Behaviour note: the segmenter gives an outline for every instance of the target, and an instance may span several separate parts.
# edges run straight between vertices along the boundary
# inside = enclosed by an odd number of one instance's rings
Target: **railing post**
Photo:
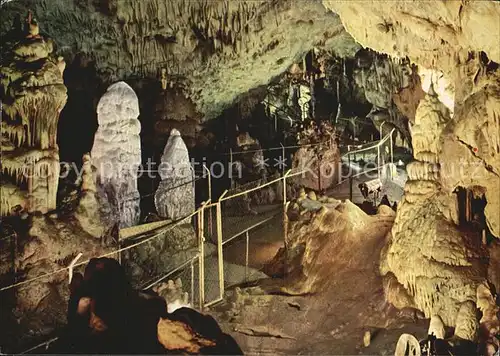
[[[203,168],[206,173],[207,173],[208,177],[208,199],[211,203],[212,201],[212,194],[211,177],[210,170],[207,168],[205,163],[203,163]],[[212,237],[213,231],[212,211],[211,207],[209,210],[208,222],[208,226],[210,237]]]
[[[247,229],[246,234],[246,241],[245,260],[245,282],[248,282],[248,274],[249,256],[249,233]]]
[[[198,213],[198,233],[199,255],[199,294],[200,310],[203,310],[204,304],[204,277],[205,279],[204,270],[204,213],[204,209],[205,203],[203,203]]]
[[[122,263],[122,257],[121,248],[120,233],[118,233],[117,242],[117,255],[118,261],[121,266]]]
[[[232,175],[233,159],[233,152],[231,147],[230,149],[230,169],[228,171],[230,174],[230,187],[232,190],[233,186],[233,179]]]
[[[349,198],[352,203],[353,201],[353,179],[351,175],[349,177]]]
[[[318,152],[317,161],[318,159],[318,190],[320,193],[322,188],[321,185],[321,172],[322,162],[321,157]]]
[[[393,170],[394,166],[393,149],[393,135],[394,129],[393,129],[390,134],[390,148],[391,164],[390,168],[391,174],[391,180],[395,179],[394,178]]]
[[[288,242],[288,226],[289,220],[287,214],[288,207],[290,203],[291,202],[287,202],[284,207],[283,224],[284,242],[285,248],[287,252],[288,250],[287,251]]]
[[[351,169],[351,162],[350,153],[347,154],[348,158],[348,175],[350,178],[352,174]]]
[[[217,246],[219,259],[218,257],[219,282],[219,286],[220,298],[223,298],[225,290],[224,262],[223,255],[223,240],[222,217],[222,210],[221,208],[222,200],[229,190],[225,190],[220,197],[216,205],[216,214],[217,236]]]
[[[283,177],[283,206],[287,205],[286,204],[287,199],[286,188],[286,180],[287,176],[291,173],[291,170],[290,170],[284,174]]]
[[[191,259],[190,267],[191,271],[191,306],[194,307],[194,266],[193,259]]]
[[[283,234],[286,252],[287,250],[287,230],[288,226],[287,211],[289,203],[288,201],[287,203],[286,184],[286,180],[287,176],[291,173],[290,169],[283,177]]]
[[[282,175],[286,174],[285,173],[285,163],[284,165],[285,159],[285,148],[283,144],[281,142],[280,144],[282,148],[282,163],[283,161],[282,170]]]
[[[379,180],[380,178],[380,145],[377,145],[377,173]]]

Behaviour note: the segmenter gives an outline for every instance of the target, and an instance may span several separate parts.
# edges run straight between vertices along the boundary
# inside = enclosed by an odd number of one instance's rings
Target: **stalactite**
[[[16,61],[0,69],[3,78],[9,78],[13,75],[17,76],[16,81],[6,80],[1,83],[3,90],[9,98],[4,104],[5,114],[5,120],[2,125],[2,132],[10,139],[8,151],[2,156],[2,176],[7,176],[14,180],[19,187],[9,189],[11,193],[9,198],[10,202],[2,203],[2,215],[7,215],[13,212],[9,210],[19,204],[27,212],[39,211],[44,212],[55,208],[57,187],[59,176],[59,159],[56,141],[59,114],[66,101],[66,89],[63,83],[62,72],[65,66],[63,60],[53,55],[53,45],[39,34],[32,31],[28,34],[19,32],[19,41],[7,44],[8,49],[19,57]],[[30,62],[37,60],[40,64],[40,69],[35,71],[26,69],[22,62],[23,58]],[[22,184],[27,181],[27,191]],[[3,186],[2,194],[6,193]],[[4,142],[1,148],[4,152]]]

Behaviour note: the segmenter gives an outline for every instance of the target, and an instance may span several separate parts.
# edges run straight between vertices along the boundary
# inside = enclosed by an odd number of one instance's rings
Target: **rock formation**
[[[266,1],[221,1],[195,2],[183,0],[167,1],[160,0],[107,2],[101,6],[94,3],[82,7],[78,0],[52,2],[48,3],[28,0],[17,0],[2,6],[2,14],[5,21],[14,17],[19,8],[31,6],[43,23],[54,24],[46,28],[49,34],[60,41],[61,51],[66,54],[83,53],[94,59],[100,74],[106,77],[108,82],[120,80],[126,76],[157,78],[161,69],[166,69],[169,84],[184,77],[189,83],[189,95],[206,118],[213,118],[235,101],[240,94],[260,85],[267,84],[270,80],[283,72],[305,52],[315,46],[334,50],[341,55],[352,54],[359,47],[343,29],[338,16],[328,11],[318,2],[299,2],[287,0],[270,3]],[[2,22],[2,32],[6,31]]]
[[[161,146],[160,151],[165,145],[172,129],[177,129],[180,133],[187,146],[191,148],[195,145],[197,136],[201,130],[200,123],[202,115],[196,111],[196,107],[192,100],[185,95],[184,89],[177,87],[169,88],[161,92],[155,107],[154,120],[155,140],[157,145]]]
[[[470,2],[464,3],[456,1],[439,1],[435,3],[409,3],[403,0],[399,0],[382,4],[378,1],[365,1],[357,0],[348,2],[331,0],[323,0],[324,5],[339,15],[347,31],[363,46],[396,58],[409,57],[411,61],[425,68],[438,68],[446,74],[454,70],[457,50],[462,49],[473,52],[478,51],[484,51],[495,62],[500,62],[500,49],[498,45],[500,26],[498,19],[500,15],[500,7],[493,1]],[[361,15],[363,19],[363,24],[358,23]]]
[[[101,222],[101,217],[99,211],[99,205],[96,185],[95,184],[95,177],[92,168],[91,156],[87,153],[83,158],[83,163],[81,171],[82,172],[79,202],[75,212],[75,216],[83,229],[96,238],[101,238],[104,234],[103,226]]]
[[[415,111],[424,93],[422,90],[416,67],[411,65],[407,60],[399,60],[393,59],[387,56],[368,51],[361,50],[356,54],[357,60],[353,76],[357,85],[362,88],[366,97],[367,101],[374,105],[369,115],[377,129],[381,127],[382,123],[386,123],[384,133],[381,133],[382,136],[391,130],[391,125],[397,128],[400,136],[407,142],[411,142],[411,137],[408,122],[413,122],[415,117]]]
[[[334,129],[329,123],[325,122],[318,126],[315,122],[310,122],[306,128],[298,134],[298,145],[302,146],[294,153],[292,161],[292,168],[294,172],[306,171],[304,174],[294,177],[292,181],[301,186],[319,191],[327,189],[338,182],[340,171],[340,152],[337,146]]]
[[[393,238],[387,253],[387,267],[404,286],[413,298],[416,306],[428,316],[438,315],[448,325],[455,325],[456,316],[463,302],[474,300],[478,283],[486,277],[486,270],[480,259],[485,254],[473,241],[474,237],[458,231],[458,210],[456,197],[443,190],[440,183],[439,159],[441,134],[451,117],[448,109],[439,101],[437,95],[431,90],[417,108],[415,123],[412,130],[413,136],[414,157],[418,160],[408,165],[408,180],[405,187],[405,194],[398,208],[398,213],[392,232]]]
[[[97,238],[91,234],[101,227],[99,221],[94,221],[90,233],[85,230],[86,226],[82,226],[76,217],[72,213],[57,214],[53,213],[47,215],[35,214],[29,217],[27,222],[27,232],[17,231],[19,248],[16,255],[15,265],[20,277],[19,281],[27,280],[49,274],[48,276],[10,290],[2,291],[4,300],[7,300],[6,294],[11,293],[16,298],[12,313],[16,317],[16,321],[9,320],[5,325],[15,337],[9,339],[2,335],[1,343],[6,349],[14,351],[24,344],[33,342],[37,338],[44,338],[65,322],[64,307],[68,292],[67,288],[68,278],[68,271],[52,273],[66,267],[78,253],[82,253],[81,261],[109,252],[110,245],[105,243],[105,239]],[[115,245],[111,244],[111,248],[116,249]],[[7,308],[10,303],[1,307]],[[2,314],[8,313],[2,309]],[[2,263],[10,263],[9,260]],[[98,214],[97,208],[95,214]]]
[[[194,191],[194,175],[190,162],[188,150],[178,130],[173,128],[167,143],[164,149],[159,168],[159,173],[162,179],[158,188],[155,194],[155,204],[158,214],[162,217],[175,221],[189,215],[195,210]]]
[[[332,198],[324,197],[317,197],[311,194],[307,197],[304,192],[296,201],[292,202],[287,213],[289,220],[289,226],[285,243],[287,249],[281,249],[274,261],[264,270],[267,274],[274,275],[285,274],[285,284],[281,290],[287,294],[296,295],[313,294],[330,290],[329,282],[331,271],[338,273],[354,268],[356,261],[372,261],[372,254],[382,246],[385,232],[389,231],[394,219],[394,212],[369,216],[358,207],[349,201],[341,202]]]
[[[387,253],[383,259],[383,272],[391,271],[414,299],[415,304],[429,316],[438,314],[446,325],[454,326],[460,320],[461,325],[473,324],[476,320],[465,303],[476,301],[476,287],[488,277],[482,260],[488,253],[478,242],[480,232],[466,232],[459,230],[457,198],[452,192],[458,187],[469,189],[475,194],[489,194],[484,214],[491,234],[498,237],[498,193],[499,182],[498,171],[497,127],[498,109],[498,88],[494,65],[488,59],[499,62],[499,25],[500,7],[494,2],[452,2],[440,1],[432,4],[410,3],[403,1],[384,3],[373,1],[359,1],[341,2],[324,0],[324,4],[339,14],[347,30],[363,45],[395,57],[408,56],[419,68],[423,90],[429,92],[416,109],[415,125],[411,127],[416,161],[408,167],[409,179],[405,188],[405,197],[399,206]],[[363,26],[359,26],[359,16],[363,16]],[[465,321],[463,315],[468,315],[473,320]],[[472,335],[468,330],[463,334]]]
[[[161,296],[166,300],[167,308],[168,312],[172,313],[176,310],[185,307],[191,308],[194,306],[189,303],[189,296],[187,292],[184,292],[183,287],[182,280],[179,278],[174,281],[169,279],[167,283],[162,282],[153,287],[154,292]]]
[[[12,215],[22,211],[43,213],[55,209],[59,175],[59,154],[56,140],[59,115],[66,102],[66,88],[63,82],[64,61],[62,57],[56,58],[52,40],[40,34],[38,24],[30,11],[23,27],[18,23],[6,37],[5,49],[2,53],[2,66],[0,70],[0,90],[2,97],[1,149],[2,153],[0,177],[1,182],[0,195],[0,216]]]
[[[49,353],[124,354],[122,353],[143,354],[187,353],[231,355],[242,354],[241,350],[233,339],[228,335],[224,334],[215,320],[192,309],[184,308],[168,314],[165,300],[158,296],[144,293],[134,290],[121,267],[116,260],[105,258],[94,258],[86,266],[84,276],[76,273],[69,287],[71,291],[68,302],[67,324],[58,341],[50,347]]]
[[[94,144],[91,151],[92,163],[96,170],[97,178],[97,188],[103,217],[109,226],[119,223],[120,228],[132,226],[138,223],[140,215],[139,203],[140,197],[137,187],[137,178],[138,168],[141,163],[141,149],[139,135],[141,128],[140,123],[137,119],[139,112],[138,98],[132,88],[122,81],[110,86],[99,102],[97,109],[99,126],[94,139]]]

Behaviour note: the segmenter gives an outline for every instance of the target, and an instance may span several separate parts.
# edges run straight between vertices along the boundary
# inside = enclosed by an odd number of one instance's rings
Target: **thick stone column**
[[[45,213],[55,208],[59,176],[59,155],[57,143],[57,127],[60,113],[67,101],[66,88],[63,83],[64,59],[54,57],[54,45],[51,40],[39,34],[38,24],[30,12],[23,26],[19,25],[11,31],[9,40],[7,41],[3,64],[0,70],[0,91],[2,96],[1,147],[2,154],[0,176],[1,183],[0,216],[15,215],[22,211],[33,212],[38,211]]]
[[[139,113],[139,106],[138,99],[133,89],[127,83],[119,82],[110,86],[107,91],[101,98],[97,107],[99,127],[95,135],[94,142],[91,153],[92,163],[97,173],[97,189],[103,218],[109,226],[118,222],[121,229],[138,224],[140,216],[140,197],[137,185],[137,174],[138,168],[141,163],[141,147],[139,134],[142,127],[138,119]]]

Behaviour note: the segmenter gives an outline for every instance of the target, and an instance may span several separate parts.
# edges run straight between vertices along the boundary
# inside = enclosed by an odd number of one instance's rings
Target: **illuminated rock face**
[[[487,267],[483,262],[488,254],[487,247],[478,243],[481,239],[479,230],[476,234],[459,230],[457,196],[452,192],[458,187],[465,188],[477,195],[484,195],[487,202],[484,213],[489,234],[500,237],[499,195],[500,179],[499,143],[498,137],[500,110],[499,71],[487,58],[499,62],[499,22],[500,6],[494,1],[460,3],[441,1],[433,3],[431,9],[428,4],[399,1],[384,3],[377,1],[354,1],[344,2],[323,0],[324,5],[339,14],[346,29],[360,44],[396,57],[407,56],[418,65],[422,88],[427,94],[418,106],[411,131],[416,161],[408,165],[408,179],[405,189],[405,195],[399,206],[387,249],[382,258],[382,274],[393,273],[414,301],[415,305],[429,316],[438,315],[446,325],[457,327],[458,335],[470,339],[474,338],[475,316],[467,311],[475,308],[477,287],[487,280]],[[484,30],[491,34],[481,37]],[[361,15],[364,24],[358,23]]]
[[[97,109],[99,126],[94,139],[94,144],[91,151],[92,163],[97,173],[97,188],[101,210],[104,220],[109,224],[119,223],[120,228],[130,227],[138,223],[140,215],[140,197],[137,187],[137,176],[138,168],[141,163],[141,150],[139,134],[141,129],[141,125],[137,118],[139,114],[138,98],[132,88],[122,81],[110,86],[99,102]]]
[[[163,153],[159,169],[162,180],[155,194],[155,204],[158,214],[162,217],[174,220],[182,218],[192,213],[195,209],[193,174],[190,163],[188,150],[178,130],[173,128]]]
[[[32,212],[39,211],[44,213],[55,208],[59,174],[59,155],[56,140],[59,115],[66,102],[66,88],[63,83],[64,60],[54,57],[54,43],[39,34],[38,25],[30,13],[23,28],[13,29],[11,41],[6,44],[7,51],[4,56],[4,63],[0,69],[0,90],[2,97],[1,149],[2,153],[0,177],[1,183],[0,216],[12,215],[23,211]]]
[[[424,93],[421,88],[415,66],[413,66],[406,60],[400,60],[383,55],[368,51],[360,51],[357,55],[357,65],[354,70],[353,77],[357,85],[363,89],[366,98],[369,103],[374,104],[369,116],[377,128],[384,127],[382,123],[388,124],[385,128],[383,135],[391,131],[391,126],[397,127],[399,133],[407,142],[411,142],[411,137],[408,122],[413,122],[415,118],[415,112],[419,102],[422,98]]]
[[[334,132],[333,127],[328,123],[324,122],[319,126],[313,123],[298,135],[298,143],[303,146],[294,153],[292,161],[292,169],[298,172],[305,171],[305,173],[294,177],[293,181],[302,186],[319,191],[329,188],[337,183],[339,179],[340,169],[340,152],[334,139]]]
[[[387,270],[382,272],[392,272],[414,300],[415,305],[429,317],[436,315],[440,317],[446,325],[455,325],[457,315],[464,302],[475,300],[477,286],[486,278],[486,266],[481,262],[485,252],[474,242],[473,237],[458,230],[458,208],[456,196],[445,190],[441,183],[441,171],[439,163],[445,158],[440,156],[442,143],[441,138],[444,130],[451,121],[450,111],[440,100],[432,88],[421,102],[416,113],[415,124],[412,131],[415,161],[408,165],[408,180],[405,187],[405,194],[398,208],[398,212],[392,232],[393,238],[389,245],[385,259]]]

